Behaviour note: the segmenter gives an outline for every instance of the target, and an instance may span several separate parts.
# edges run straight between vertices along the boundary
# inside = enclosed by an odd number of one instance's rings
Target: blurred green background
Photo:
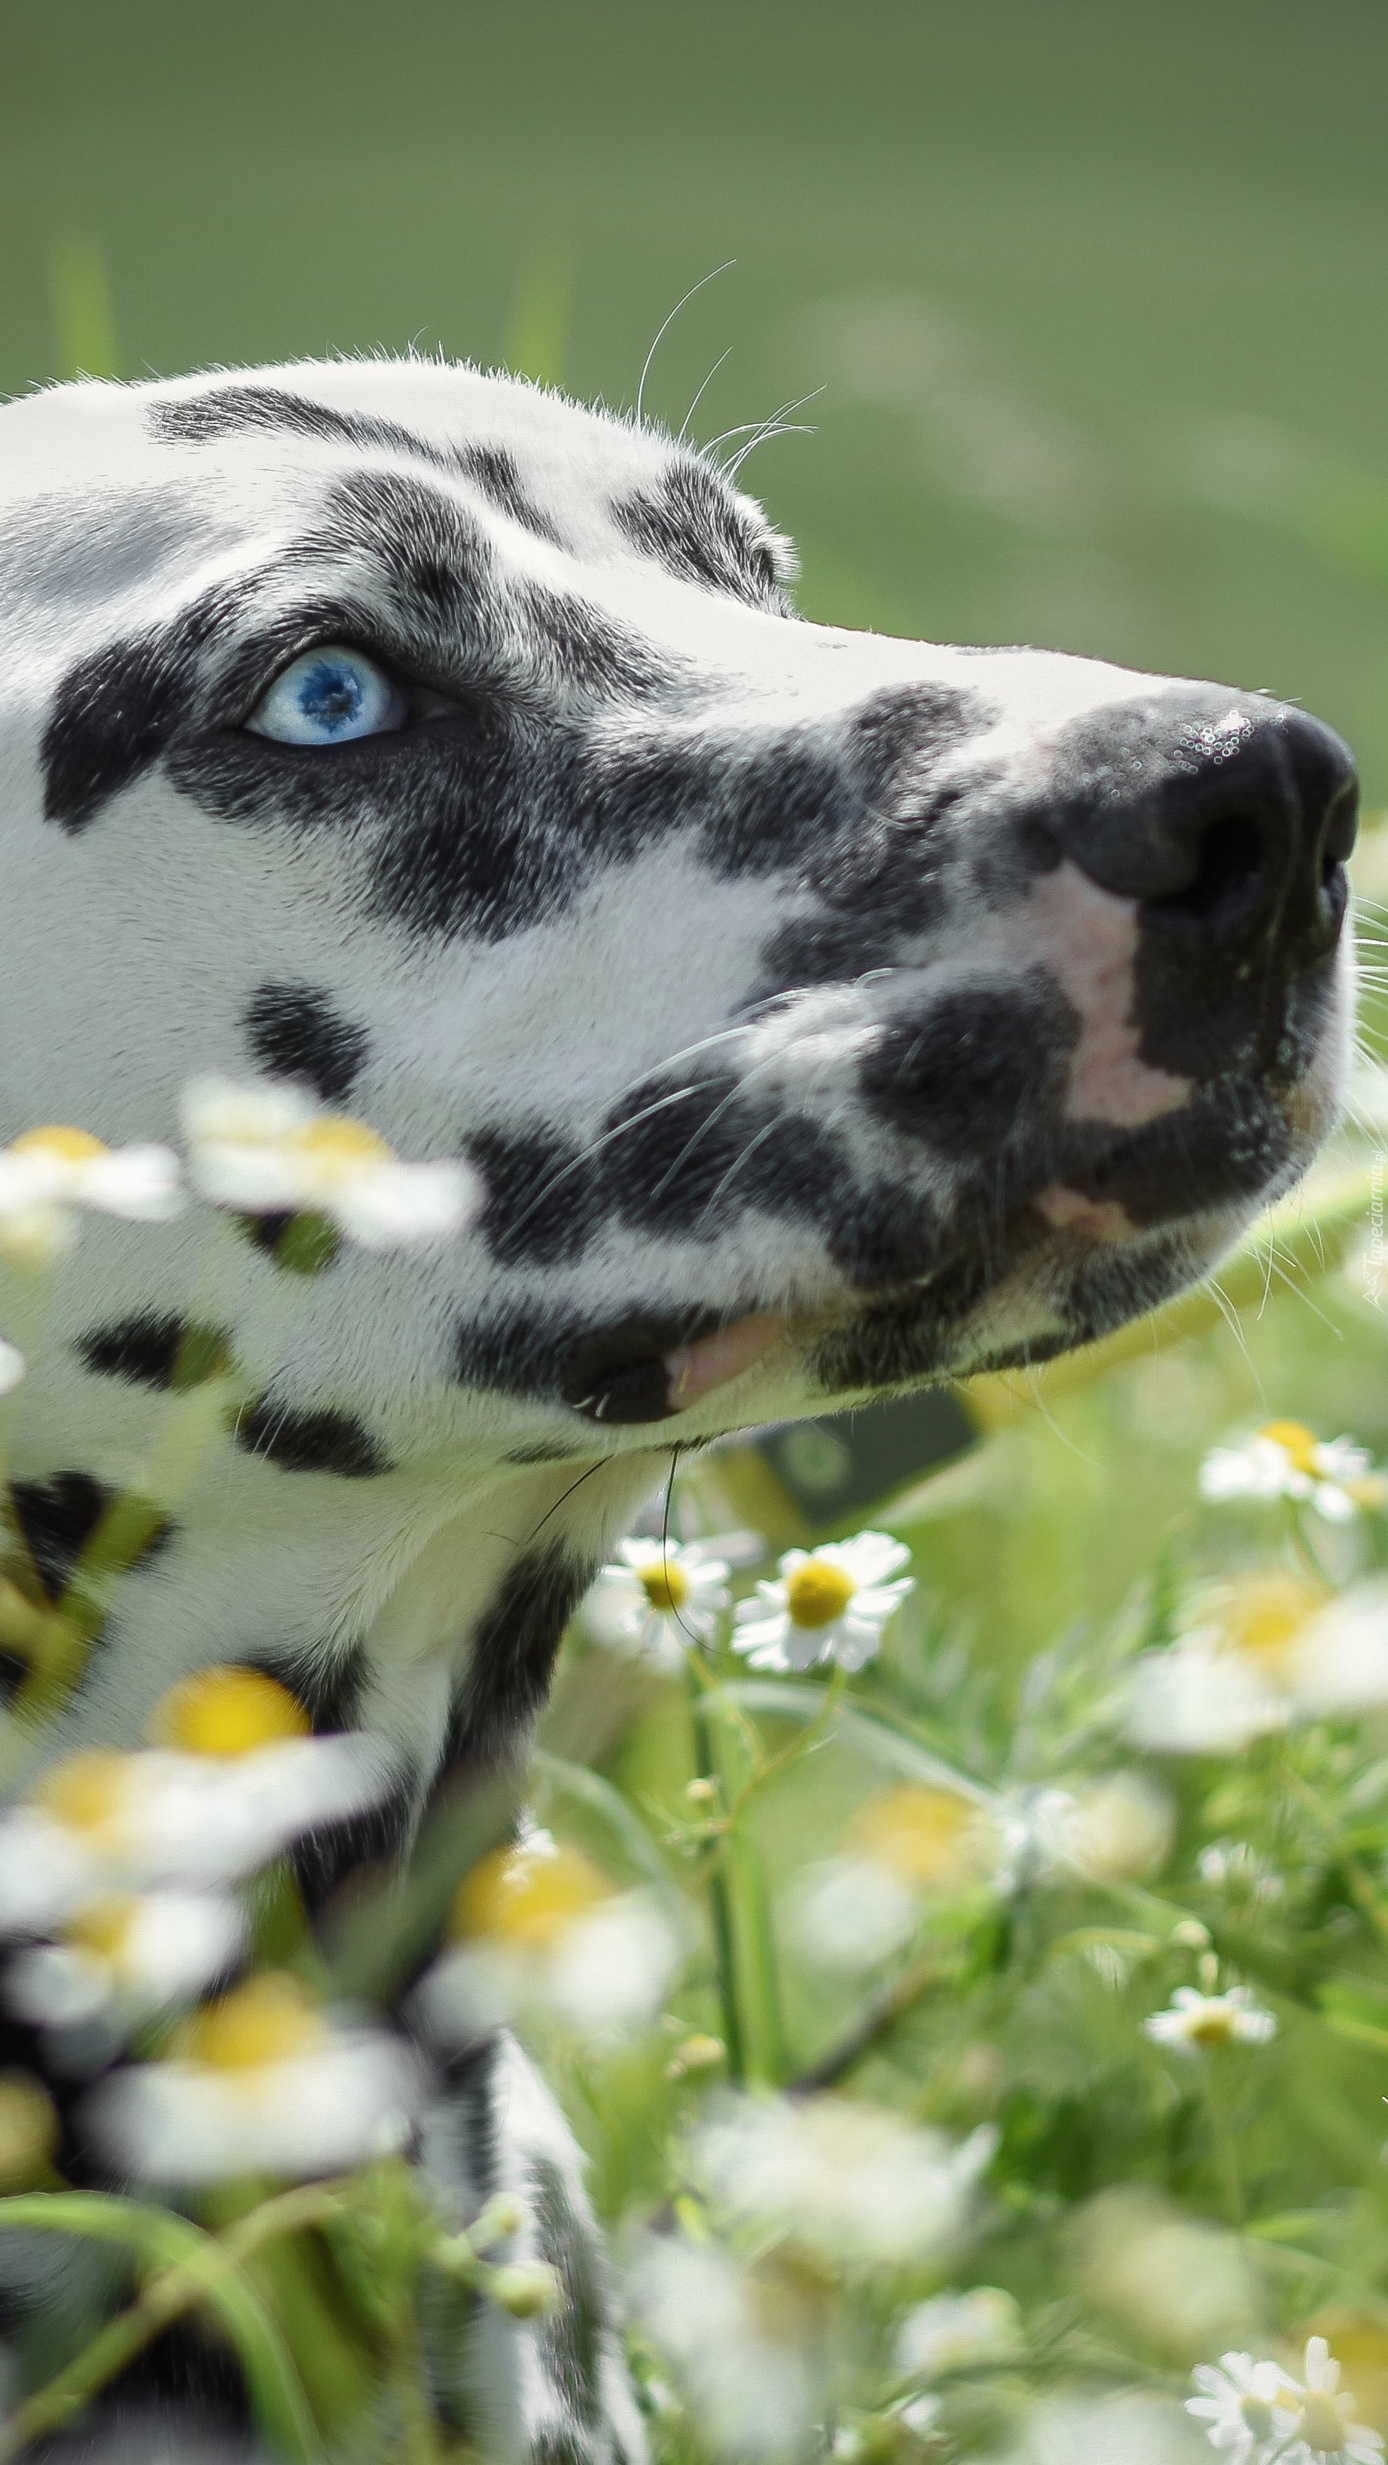
[[[1371,800],[1388,797],[1388,264],[1384,228],[1388,12],[1379,0],[653,0],[392,0],[3,0],[0,16],[0,387],[16,391],[81,367],[131,376],[329,351],[416,347],[511,364],[629,405],[652,337],[681,294],[729,257],[737,262],[690,302],[660,347],[646,399],[674,427],[721,352],[694,424],[707,439],[811,389],[814,434],[767,444],[746,476],[803,544],[807,613],[950,639],[1030,640],[1271,689],[1309,702],[1360,750]]]

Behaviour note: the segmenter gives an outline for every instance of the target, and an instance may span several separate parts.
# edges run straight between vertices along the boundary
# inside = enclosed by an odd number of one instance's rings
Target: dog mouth
[[[662,1316],[639,1313],[585,1334],[569,1347],[560,1379],[563,1400],[580,1418],[611,1428],[662,1422],[677,1417],[741,1377],[785,1341],[807,1351],[887,1307],[921,1318],[937,1317],[942,1332],[968,1314],[987,1291],[1043,1249],[1075,1255],[1115,1245],[1133,1231],[1119,1209],[1064,1204],[1072,1194],[1060,1191],[1055,1209],[1035,1201],[1012,1218],[986,1269],[968,1246],[952,1251],[925,1275],[872,1290],[848,1290],[836,1304],[790,1304],[779,1309],[704,1311]]]
[[[779,1306],[693,1305],[680,1312],[636,1311],[571,1339],[559,1363],[561,1399],[581,1419],[608,1429],[666,1422],[692,1410],[780,1351],[794,1354],[817,1392],[873,1391],[1000,1366],[1015,1350],[1038,1360],[1085,1342],[1155,1305],[1208,1268],[1250,1217],[1294,1179],[1318,1141],[1320,1126],[1268,1101],[1254,1107],[1246,1098],[1232,1108],[1211,1098],[1133,1139],[1107,1134],[1069,1141],[1071,1151],[1018,1159],[1014,1183],[923,1239],[918,1257],[862,1272],[865,1260],[842,1264],[839,1291],[787,1297]]]
[[[791,1315],[778,1311],[760,1311],[734,1317],[708,1312],[693,1316],[660,1318],[638,1315],[583,1337],[568,1351],[561,1386],[564,1402],[583,1417],[603,1425],[624,1426],[665,1420],[685,1411],[753,1366],[792,1327]]]

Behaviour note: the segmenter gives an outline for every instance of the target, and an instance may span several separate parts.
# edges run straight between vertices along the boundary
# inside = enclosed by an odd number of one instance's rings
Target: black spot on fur
[[[887,795],[904,801],[943,754],[961,744],[975,742],[997,721],[997,711],[978,694],[940,683],[923,682],[884,689],[859,706],[848,725],[848,750],[864,796],[874,807]]]
[[[479,1133],[469,1141],[468,1154],[485,1181],[487,1197],[479,1222],[495,1260],[501,1265],[566,1263],[583,1254],[596,1215],[594,1182],[581,1147],[547,1131],[508,1133],[498,1128]]]
[[[439,452],[415,432],[395,422],[370,415],[344,411],[279,388],[235,383],[181,400],[157,402],[145,414],[152,434],[167,441],[202,444],[252,432],[296,434],[438,460]]]
[[[597,2422],[600,2409],[599,2377],[605,2291],[593,2231],[576,2212],[560,2169],[549,2158],[535,2157],[530,2165],[530,2191],[540,2257],[558,2274],[563,2300],[542,2319],[538,2340],[551,2377],[579,2422],[588,2428]]]
[[[3,1551],[5,1574],[37,1609],[61,1603],[90,1646],[100,1641],[101,1615],[93,1600],[83,1600],[79,1570],[118,1579],[154,1558],[172,1535],[174,1527],[147,1499],[114,1491],[84,1471],[57,1472],[46,1480],[14,1482],[8,1490],[8,1519],[13,1537]],[[0,1651],[0,1696],[11,1696],[32,1673],[29,1662],[16,1652]]]
[[[660,563],[672,576],[726,593],[751,606],[777,614],[788,613],[771,544],[737,496],[709,466],[690,456],[672,461],[662,478],[615,503],[614,518],[631,544]]]
[[[237,1665],[256,1669],[286,1688],[309,1715],[315,1735],[338,1734],[358,1724],[366,1669],[365,1656],[360,1644],[343,1651],[335,1645],[326,1652],[251,1650],[236,1654]]]
[[[13,1482],[8,1492],[12,1515],[32,1567],[48,1599],[57,1601],[66,1589],[78,1563],[110,1512],[123,1505],[142,1510],[147,1533],[132,1555],[123,1556],[126,1566],[142,1562],[154,1554],[168,1539],[171,1527],[144,1501],[126,1498],[82,1470],[57,1472],[45,1480]]]
[[[515,458],[505,447],[490,443],[441,444],[390,419],[342,410],[278,388],[233,384],[186,400],[155,404],[146,415],[153,434],[167,441],[203,444],[250,432],[290,434],[412,457],[474,484],[502,513],[553,544],[560,544],[555,525],[526,495]]]
[[[595,2465],[594,2447],[591,2441],[564,2428],[544,2427],[538,2431],[527,2452],[526,2465]]]
[[[1252,1200],[1270,1200],[1291,1176],[1294,1137],[1280,1108],[1268,1094],[1237,1084],[1210,1092],[1132,1133],[1084,1132],[1082,1124],[1071,1130],[1059,1160],[1064,1183],[1096,1201],[1116,1200],[1139,1227],[1168,1223],[1196,1211]]]
[[[671,655],[663,653],[581,597],[556,591],[527,578],[512,585],[511,605],[525,632],[529,646],[545,659],[550,689],[566,697],[576,690],[600,700],[639,702],[690,695],[694,674]],[[715,689],[715,679],[704,678],[700,690],[705,696]]]
[[[469,443],[456,448],[457,466],[462,474],[473,482],[503,514],[553,545],[563,544],[554,522],[538,508],[525,490],[517,461],[509,449],[495,443]]]
[[[169,625],[133,635],[83,657],[60,683],[41,744],[45,775],[45,817],[72,834],[84,828],[107,800],[137,780],[165,751],[193,696],[202,653],[227,627],[244,599],[240,587],[226,586],[199,599]]]
[[[622,1221],[649,1232],[714,1241],[723,1236],[735,1214],[752,1207],[800,1222],[821,1222],[847,1167],[837,1142],[823,1124],[786,1109],[777,1099],[747,1095],[735,1074],[713,1074],[693,1087],[654,1080],[634,1091],[607,1124],[615,1212]]]
[[[267,1072],[306,1081],[326,1103],[341,1103],[349,1094],[370,1047],[367,1032],[340,1016],[326,995],[305,984],[263,983],[248,1004],[242,1020],[252,1054]]]
[[[318,1916],[349,1881],[369,1868],[395,1864],[402,1856],[411,1834],[419,1797],[413,1780],[405,1779],[379,1803],[361,1814],[318,1828],[302,1836],[290,1852],[290,1862],[309,1916]]]
[[[1078,1031],[1072,1012],[1050,980],[1036,972],[1005,988],[984,983],[937,995],[915,1019],[902,1019],[880,1031],[859,1073],[863,1091],[871,1107],[896,1130],[923,1141],[948,1158],[965,1161],[994,1150],[1020,1130],[1036,1131],[1039,1108],[1059,1098]]]
[[[244,1451],[262,1457],[288,1472],[322,1472],[346,1478],[367,1478],[392,1470],[389,1459],[364,1424],[349,1413],[330,1408],[297,1410],[266,1397],[242,1410],[235,1425],[235,1441]]]
[[[440,1786],[454,1783],[463,1775],[498,1763],[519,1749],[528,1725],[545,1698],[563,1631],[594,1574],[592,1563],[577,1561],[558,1544],[518,1561],[475,1631],[470,1664],[455,1701],[438,1778]]]
[[[499,2124],[494,2076],[498,2051],[498,2038],[490,2033],[445,2060],[444,2069],[448,2087],[450,2118],[458,2135],[458,2170],[471,2200],[479,2207],[495,2192],[500,2176]]]
[[[75,1347],[91,1371],[158,1389],[186,1390],[221,1374],[228,1366],[232,1340],[229,1330],[186,1320],[175,1314],[142,1313],[87,1332],[75,1339]]]

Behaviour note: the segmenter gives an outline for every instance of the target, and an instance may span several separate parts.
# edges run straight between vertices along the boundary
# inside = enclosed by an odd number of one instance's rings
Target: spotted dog
[[[361,1114],[408,1157],[468,1156],[485,1200],[458,1242],[390,1258],[347,1248],[278,1311],[273,1240],[204,1214],[158,1230],[93,1219],[54,1296],[11,1457],[13,1525],[55,1595],[116,1489],[146,1480],[195,1296],[216,1290],[220,1339],[255,1389],[228,1447],[178,1489],[43,1750],[140,1740],[152,1702],[182,1674],[214,1661],[252,1662],[281,1676],[327,1729],[360,1724],[390,1741],[406,1781],[374,1824],[315,1844],[320,1897],[354,1860],[398,1851],[430,1797],[520,1767],[566,1617],[678,1444],[1046,1356],[1093,1339],[1204,1274],[1251,1217],[1300,1175],[1336,1109],[1349,1025],[1343,922],[1356,789],[1344,746],[1303,712],[1254,694],[1035,651],[944,648],[806,623],[793,611],[789,546],[708,459],[643,426],[461,367],[381,360],[54,390],[0,411],[1,1137],[62,1120],[118,1141],[176,1136],[180,1089],[201,1072],[289,1079]],[[440,2403],[490,2458],[534,2465],[616,2465],[640,2454],[570,2140],[513,2045],[474,2049],[424,2138],[463,2215],[500,2183],[518,2185],[570,2291],[557,2322],[478,2321],[439,2363]],[[180,2383],[214,2423],[232,2398],[163,2346],[130,2401]]]

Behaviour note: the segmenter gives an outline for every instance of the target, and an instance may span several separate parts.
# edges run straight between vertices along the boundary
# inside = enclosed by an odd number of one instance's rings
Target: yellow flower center
[[[1292,1421],[1278,1420],[1263,1426],[1258,1433],[1260,1437],[1277,1445],[1285,1454],[1294,1471],[1313,1477],[1316,1471],[1314,1458],[1319,1442],[1314,1433],[1305,1425]]]
[[[199,1671],[172,1688],[157,1705],[151,1729],[156,1744],[178,1751],[223,1758],[239,1757],[267,1744],[310,1734],[312,1722],[294,1696],[274,1679],[255,1669],[225,1664]]]
[[[68,1125],[47,1125],[26,1131],[12,1143],[9,1151],[12,1156],[50,1156],[65,1164],[90,1165],[110,1154],[109,1148],[92,1135]]]
[[[1235,2034],[1234,2015],[1223,2005],[1215,2005],[1193,2015],[1186,2033],[1192,2041],[1204,2047],[1212,2048],[1223,2047],[1233,2042]]]
[[[43,1775],[33,1793],[35,1802],[66,1826],[79,1831],[99,1831],[118,1817],[127,1802],[132,1776],[132,1758],[116,1750],[86,1750],[59,1760]]]
[[[48,2166],[60,2138],[60,2124],[51,2099],[39,2082],[21,2071],[0,2074],[0,2185],[7,2189],[35,2180]]]
[[[812,1557],[785,1580],[787,1609],[793,1625],[813,1631],[829,1626],[842,1614],[860,1587],[842,1568],[825,1559]]]
[[[677,1612],[689,1598],[691,1587],[689,1577],[673,1559],[667,1557],[636,1570],[651,1610],[661,1614]]]
[[[1323,1586],[1291,1570],[1269,1569],[1255,1572],[1212,1591],[1202,1605],[1216,1641],[1222,1647],[1275,1667],[1287,1659],[1310,1619],[1325,1606],[1329,1594]]]
[[[291,1132],[284,1144],[308,1157],[327,1180],[347,1180],[395,1161],[393,1150],[368,1126],[347,1115],[325,1113]]]
[[[455,1937],[487,1936],[506,1941],[528,1950],[547,1950],[575,1923],[610,1895],[608,1882],[588,1858],[568,1846],[547,1853],[524,1847],[517,1850],[500,1850],[483,1859],[458,1889],[452,1907],[449,1932]]]
[[[179,2049],[191,2061],[215,2070],[249,2071],[315,2051],[329,2041],[331,2032],[321,2013],[299,1982],[284,1972],[266,1972],[203,2007],[180,2034]]]
[[[140,1908],[139,1900],[130,1894],[97,1900],[89,1905],[64,1928],[66,1939],[76,1947],[91,1953],[94,1957],[117,1963],[124,1952]]]
[[[919,1890],[934,1891],[957,1889],[982,1874],[989,1863],[989,1830],[973,1803],[953,1792],[908,1783],[877,1797],[859,1815],[850,1834],[852,1848]]]
[[[1314,2454],[1330,2457],[1344,2456],[1345,2451],[1346,2425],[1339,2406],[1333,2399],[1318,2391],[1310,2391],[1301,2402],[1298,2430],[1301,2438]]]

